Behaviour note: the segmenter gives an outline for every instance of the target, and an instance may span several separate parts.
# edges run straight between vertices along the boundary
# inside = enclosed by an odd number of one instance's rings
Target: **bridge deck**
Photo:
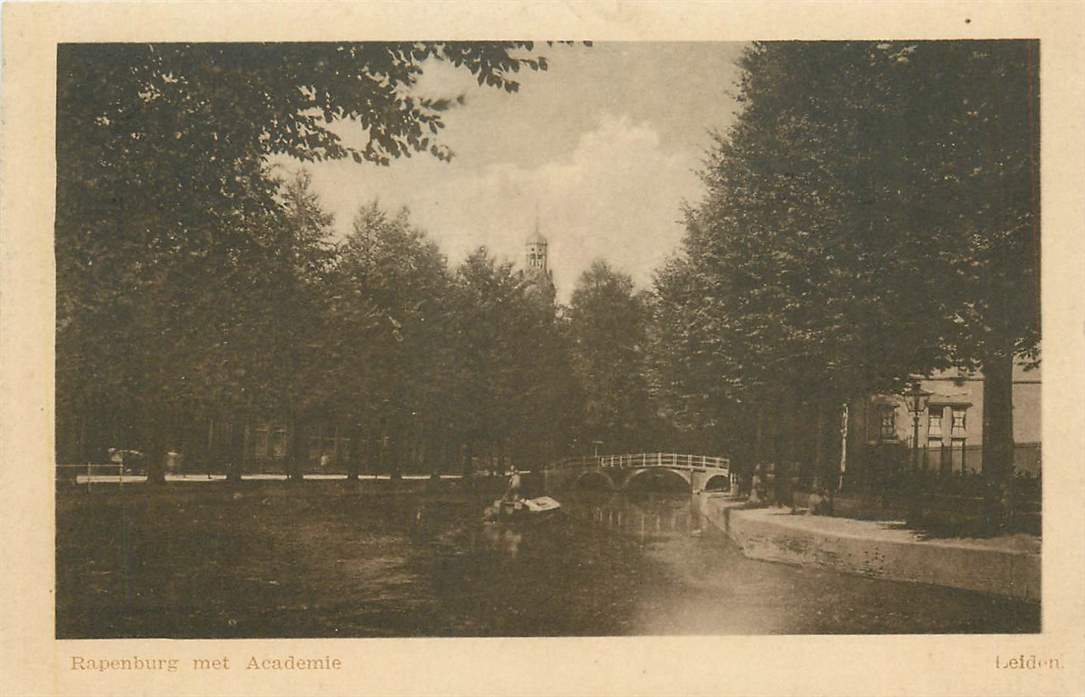
[[[683,479],[689,484],[691,491],[701,491],[712,482],[722,477],[733,487],[729,458],[701,455],[656,452],[567,458],[551,464],[542,469],[548,486],[562,487],[577,483],[587,476],[601,475],[613,490],[622,490],[644,473],[651,471],[666,470]]]
[[[639,453],[619,455],[587,456],[568,458],[548,465],[546,469],[585,468],[621,468],[619,469],[662,467],[671,469],[692,470],[716,470],[727,473],[730,468],[729,458],[700,455],[654,452],[656,453]]]

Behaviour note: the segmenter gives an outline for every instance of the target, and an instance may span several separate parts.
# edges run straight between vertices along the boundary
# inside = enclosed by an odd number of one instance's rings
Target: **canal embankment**
[[[1038,602],[1041,594],[1041,569],[1040,538],[1028,535],[1013,535],[979,539],[969,538],[929,538],[896,522],[859,520],[824,516],[795,514],[788,508],[748,508],[743,500],[720,494],[702,492],[695,497],[698,510],[705,520],[733,540],[748,558],[807,566],[815,566],[870,577],[951,587]]]

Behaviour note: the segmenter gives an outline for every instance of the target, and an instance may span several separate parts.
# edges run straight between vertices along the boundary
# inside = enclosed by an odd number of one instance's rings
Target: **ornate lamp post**
[[[929,399],[932,393],[921,389],[919,382],[915,380],[908,391],[903,394],[908,411],[912,413],[913,419],[913,474],[918,470],[919,440],[919,434],[920,414],[926,411]]]

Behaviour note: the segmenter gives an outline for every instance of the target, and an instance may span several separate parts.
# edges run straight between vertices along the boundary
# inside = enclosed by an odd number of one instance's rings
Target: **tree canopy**
[[[1038,155],[1036,45],[1032,42],[790,42],[755,44],[742,56],[739,98],[744,106],[732,129],[717,137],[704,171],[705,199],[688,211],[684,254],[661,273],[657,282],[665,331],[685,341],[688,351],[676,353],[666,371],[681,395],[766,405],[837,404],[875,392],[898,390],[914,376],[953,366],[983,369],[989,379],[1009,380],[1005,364],[1015,356],[1035,357],[1038,347]]]
[[[302,181],[285,181],[268,163],[269,156],[285,155],[301,161],[348,158],[379,164],[420,151],[446,160],[453,154],[439,142],[443,111],[456,106],[456,98],[418,98],[411,91],[429,61],[443,61],[474,76],[480,84],[515,92],[519,70],[546,70],[545,58],[533,55],[531,42],[485,43],[412,43],[232,44],[63,44],[58,49],[57,108],[57,357],[58,417],[64,425],[86,413],[112,414],[112,439],[138,441],[152,451],[165,447],[162,426],[178,420],[180,412],[214,412],[251,404],[303,396],[287,384],[301,379],[306,336],[321,333],[315,326],[329,298],[317,297],[328,285],[319,277],[331,270],[325,235],[330,222]],[[362,143],[345,140],[334,126],[347,120],[362,126]]]
[[[572,364],[584,397],[584,430],[592,440],[601,440],[609,452],[632,452],[653,448],[652,438],[656,434],[655,409],[649,392],[648,375],[648,337],[650,316],[645,295],[635,292],[632,277],[612,269],[604,260],[596,260],[579,278],[573,292],[568,314]]]
[[[433,469],[476,451],[539,461],[603,440],[609,450],[673,446],[747,453],[825,462],[824,437],[842,403],[902,387],[916,376],[952,366],[984,372],[984,439],[997,469],[1012,459],[1012,362],[1039,358],[1038,44],[1028,41],[953,42],[794,42],[753,44],[741,57],[738,96],[743,110],[705,155],[703,199],[687,208],[682,253],[657,271],[652,293],[636,293],[630,277],[599,260],[578,279],[569,308],[562,308],[513,265],[479,248],[454,269],[406,210],[390,213],[374,202],[360,206],[347,239],[339,241],[306,173],[268,164],[278,155],[302,162],[344,158],[379,165],[420,152],[445,160],[453,154],[440,143],[442,116],[458,99],[417,97],[412,89],[430,61],[444,61],[492,88],[516,91],[516,73],[548,67],[531,43],[170,44],[61,45],[57,55],[57,431],[74,432],[81,414],[101,414],[113,445],[162,451],[194,420],[278,413],[300,434],[308,421],[332,420],[395,472],[403,465]],[[340,135],[342,121],[361,126],[357,142]]]

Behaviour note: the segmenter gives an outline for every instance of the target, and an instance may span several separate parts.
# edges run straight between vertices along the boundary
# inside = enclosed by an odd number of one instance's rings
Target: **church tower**
[[[546,239],[540,232],[538,219],[536,219],[534,232],[530,235],[526,243],[526,250],[527,268],[530,275],[546,275],[548,270],[547,248],[548,244]]]
[[[556,291],[548,264],[548,243],[546,239],[541,233],[537,213],[534,230],[525,243],[526,259],[526,277],[533,289],[543,297],[552,301]]]

